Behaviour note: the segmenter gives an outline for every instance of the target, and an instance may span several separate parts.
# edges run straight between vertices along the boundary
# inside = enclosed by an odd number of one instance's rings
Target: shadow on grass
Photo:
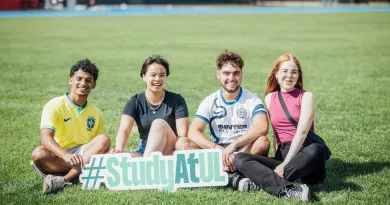
[[[323,191],[327,192],[348,190],[349,191],[362,191],[363,187],[359,184],[346,181],[351,177],[357,177],[363,175],[367,175],[375,173],[380,172],[383,168],[390,167],[390,162],[375,162],[355,163],[345,162],[339,159],[332,159],[332,158],[327,161],[326,167],[327,169],[327,177],[322,185],[319,185],[312,188],[317,191]]]

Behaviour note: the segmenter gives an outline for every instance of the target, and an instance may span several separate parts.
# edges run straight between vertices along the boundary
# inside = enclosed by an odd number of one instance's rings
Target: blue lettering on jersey
[[[234,130],[247,129],[247,125],[243,124],[245,125],[218,125],[219,132],[222,132],[224,130]]]

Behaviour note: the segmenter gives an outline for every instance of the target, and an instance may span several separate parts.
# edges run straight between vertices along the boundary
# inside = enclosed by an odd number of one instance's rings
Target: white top
[[[222,90],[219,90],[206,97],[201,103],[196,113],[195,117],[203,120],[209,125],[210,129],[211,139],[214,143],[223,144],[229,144],[248,131],[252,126],[252,120],[255,115],[260,114],[267,114],[263,104],[256,94],[250,92],[245,89],[240,88],[239,94],[235,100],[231,102],[225,101],[222,94]]]

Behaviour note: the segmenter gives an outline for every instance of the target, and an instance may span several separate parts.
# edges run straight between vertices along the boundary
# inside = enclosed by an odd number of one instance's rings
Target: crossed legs
[[[261,136],[255,141],[242,147],[237,153],[242,153],[240,152],[247,153],[256,155],[267,156],[268,156],[270,145],[269,141],[265,136]],[[182,137],[177,140],[176,145],[176,150],[184,150],[201,149],[197,144],[188,138],[186,137]],[[229,171],[229,168],[225,165],[223,169],[225,171]]]
[[[243,152],[258,155],[267,156],[269,151],[270,144],[268,139],[264,136],[261,136],[255,141],[241,148],[238,152]],[[201,149],[197,144],[188,138],[186,137],[180,137],[177,141],[175,146],[177,151],[178,150],[186,150],[197,149]]]
[[[284,172],[284,179],[274,172],[274,170],[282,161],[276,160],[272,158],[244,153],[238,153],[234,160],[234,164],[238,171],[258,185],[264,190],[269,193],[278,196],[282,188],[290,185],[296,181],[306,184],[314,184],[323,182],[326,176],[325,161],[325,150],[321,145],[315,144],[311,144],[298,153],[285,167]]]
[[[32,153],[32,159],[34,163],[40,170],[46,174],[60,175],[64,175],[64,179],[67,181],[70,181],[76,177],[81,173],[81,167],[73,167],[62,159],[55,155],[50,151],[42,146],[38,146],[40,147],[36,147]],[[110,140],[107,135],[102,134],[97,136],[84,146],[84,151],[82,155],[84,165],[87,164],[93,154],[102,154],[107,152],[110,146]]]

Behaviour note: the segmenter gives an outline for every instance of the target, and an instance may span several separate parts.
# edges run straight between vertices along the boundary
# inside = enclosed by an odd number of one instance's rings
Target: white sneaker
[[[245,177],[243,175],[239,174],[237,172],[230,174],[228,174],[228,185],[226,186],[231,187],[234,189],[238,190],[238,188],[240,180],[244,179]]]
[[[311,197],[310,194],[309,188],[306,184],[302,184],[298,186],[294,187],[294,186],[289,187],[291,188],[286,188],[284,197],[287,198],[297,198],[302,200],[303,201],[309,201]]]
[[[238,187],[238,191],[260,191],[261,189],[261,187],[260,186],[256,184],[248,178],[244,178],[239,181]]]
[[[44,178],[43,186],[43,190],[42,193],[44,194],[55,193],[65,187],[65,185],[70,185],[73,183],[67,182],[65,181],[64,177],[60,176],[48,175]]]

